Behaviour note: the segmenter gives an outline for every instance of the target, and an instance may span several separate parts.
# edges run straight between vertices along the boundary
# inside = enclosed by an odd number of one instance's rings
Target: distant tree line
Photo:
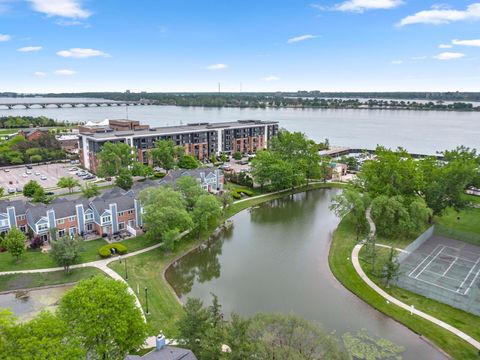
[[[71,125],[71,123],[67,123],[64,121],[59,121],[46,117],[42,116],[38,117],[24,116],[4,116],[0,118],[0,128],[6,128],[4,129],[15,128],[43,127],[65,127]]]

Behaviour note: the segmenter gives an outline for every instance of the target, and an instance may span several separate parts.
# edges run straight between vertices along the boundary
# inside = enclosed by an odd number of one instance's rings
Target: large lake
[[[339,337],[346,332],[354,332],[360,329],[366,329],[373,335],[386,338],[407,348],[403,359],[422,360],[446,359],[438,351],[405,327],[375,310],[347,290],[335,279],[328,266],[328,253],[332,234],[340,221],[329,209],[331,199],[339,190],[327,190],[323,189],[299,194],[267,203],[253,209],[242,211],[232,218],[234,225],[232,229],[207,246],[184,257],[166,272],[167,278],[183,302],[188,297],[198,297],[210,305],[212,292],[218,296],[226,315],[233,311],[248,317],[258,312],[294,313],[321,324],[328,332],[335,332]],[[345,259],[346,265],[351,259]]]
[[[154,126],[174,125],[198,122],[217,122],[244,119],[274,120],[279,121],[280,126],[291,131],[302,131],[309,137],[319,142],[327,137],[333,145],[361,148],[374,148],[378,143],[393,148],[402,146],[411,152],[431,154],[447,149],[451,149],[459,145],[480,148],[480,112],[450,112],[428,111],[390,110],[297,109],[254,109],[152,106],[114,107],[62,108],[0,110],[0,116],[12,115],[45,116],[60,120],[81,122],[120,118],[127,118],[139,120]],[[0,103],[12,100],[0,99]]]

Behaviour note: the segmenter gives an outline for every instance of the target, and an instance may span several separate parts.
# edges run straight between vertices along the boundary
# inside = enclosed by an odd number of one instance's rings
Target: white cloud
[[[456,45],[467,46],[480,47],[480,39],[461,40],[455,39],[453,41],[452,39],[452,44]]]
[[[62,57],[77,58],[103,57],[110,57],[110,55],[102,51],[93,49],[85,48],[73,48],[69,50],[64,50],[57,52],[57,55]]]
[[[54,74],[57,75],[64,76],[68,76],[76,74],[76,71],[71,70],[67,69],[62,69],[54,71]]]
[[[394,60],[390,62],[392,63],[390,64],[398,65],[403,64],[403,61],[401,60]]]
[[[453,47],[453,45],[449,44],[440,44],[438,47],[441,49],[448,49]]]
[[[82,8],[81,1],[77,0],[29,0],[32,4],[32,8],[36,11],[47,15],[48,16],[56,16],[69,18],[76,19],[83,19],[87,18],[91,16],[91,12]]]
[[[309,34],[305,34],[307,35],[303,35],[291,38],[287,40],[287,42],[288,44],[292,44],[298,42],[307,40],[316,38],[317,36]]]
[[[0,34],[0,42],[2,42],[9,41],[11,38],[11,36],[6,34]]]
[[[434,59],[441,60],[448,60],[457,59],[465,57],[465,55],[464,53],[454,52],[444,52],[437,55],[433,56]]]
[[[411,58],[413,59],[411,60],[423,60],[427,59],[427,56],[416,56]]]
[[[426,24],[433,24],[437,25],[442,24],[446,24],[458,21],[476,21],[480,20],[480,3],[473,3],[464,10],[458,10],[440,7],[433,7],[429,10],[424,10],[403,18],[398,25],[402,26],[421,23]]]
[[[45,72],[44,72],[36,71],[38,72],[34,72],[34,75],[38,77],[43,77],[47,75]]]
[[[334,5],[333,10],[344,11],[357,12],[361,13],[367,10],[371,10],[388,9],[394,8],[403,4],[403,0],[350,0]]]
[[[280,78],[274,75],[270,75],[264,78],[263,79],[263,80],[268,81],[276,81],[280,80]]]
[[[222,70],[228,68],[228,65],[220,63],[216,64],[214,64],[204,67],[204,69],[211,70]]]
[[[42,46],[30,46],[26,47],[18,48],[17,51],[22,52],[35,52],[39,51],[43,49]]]

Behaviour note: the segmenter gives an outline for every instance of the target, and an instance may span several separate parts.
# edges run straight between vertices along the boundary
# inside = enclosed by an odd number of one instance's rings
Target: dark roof
[[[174,184],[180,177],[185,176],[190,176],[196,178],[200,178],[202,172],[203,173],[205,177],[211,173],[213,173],[218,169],[216,168],[199,168],[197,169],[192,169],[188,170],[182,169],[183,170],[170,171],[161,181],[162,184]]]
[[[0,213],[6,213],[7,211],[6,209],[13,206],[15,209],[16,215],[22,215],[26,213],[27,205],[27,203],[23,200],[7,200],[3,201],[0,201]]]
[[[226,128],[235,128],[250,127],[270,125],[277,124],[277,121],[247,120],[238,120],[236,121],[213,123],[196,123],[184,125],[170,126],[159,127],[142,130],[118,130],[88,134],[88,136],[99,139],[106,138],[130,136],[138,136],[136,135],[145,136],[152,136],[165,135],[177,133],[187,133],[193,131],[208,131]]]
[[[120,192],[114,191],[105,193],[98,197],[94,198],[91,202],[100,215],[106,210],[109,210],[109,205],[113,203],[117,203],[117,212],[132,209],[134,208],[134,194],[131,192],[124,193],[123,191]]]
[[[125,360],[186,360],[197,360],[196,356],[189,350],[171,346],[166,346],[160,350],[155,350],[150,352],[143,356],[128,355]]]

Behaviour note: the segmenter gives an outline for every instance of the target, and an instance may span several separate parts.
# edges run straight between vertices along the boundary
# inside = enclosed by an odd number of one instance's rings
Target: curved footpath
[[[364,244],[363,242],[355,246],[352,252],[352,256],[351,257],[353,265],[357,273],[367,285],[377,293],[388,301],[408,311],[413,315],[416,315],[433,323],[449,331],[467,342],[480,351],[480,342],[476,340],[467,334],[452,326],[432,316],[404,303],[390,295],[373,282],[366,274],[361,267],[359,260],[359,253]],[[371,217],[370,208],[366,211],[366,215],[370,228],[370,237],[376,234],[376,227]],[[380,245],[383,247],[389,247],[385,245]]]

